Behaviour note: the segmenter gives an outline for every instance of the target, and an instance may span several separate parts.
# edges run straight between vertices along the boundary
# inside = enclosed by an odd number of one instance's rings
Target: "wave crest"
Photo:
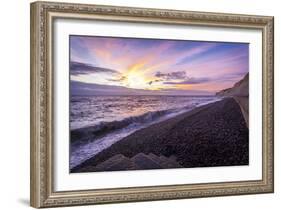
[[[71,130],[71,141],[74,142],[78,140],[80,141],[93,139],[94,137],[101,136],[120,129],[133,126],[136,127],[142,124],[149,123],[156,120],[161,117],[174,112],[176,110],[174,109],[170,109],[166,110],[161,110],[152,112],[148,112],[142,115],[129,117],[119,121],[105,122],[100,122],[99,124],[92,126],[77,129]]]

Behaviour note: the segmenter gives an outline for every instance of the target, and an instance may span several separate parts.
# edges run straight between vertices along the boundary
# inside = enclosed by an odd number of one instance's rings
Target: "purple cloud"
[[[176,72],[166,73],[156,72],[155,77],[162,78],[164,80],[176,80],[185,79],[186,77],[186,72],[184,71],[174,71]]]
[[[83,63],[79,62],[71,61],[70,64],[70,69],[71,75],[82,75],[96,73],[106,73],[115,74],[119,74],[119,72],[115,70],[106,68],[99,67],[93,66],[90,64]]]

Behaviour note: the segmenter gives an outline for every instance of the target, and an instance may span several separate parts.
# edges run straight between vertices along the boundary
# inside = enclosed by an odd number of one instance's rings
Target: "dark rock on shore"
[[[174,156],[178,165],[184,167],[199,167],[222,166],[247,165],[249,162],[249,132],[244,119],[240,108],[236,101],[232,98],[227,98],[220,101],[197,108],[191,111],[162,122],[150,126],[140,130],[117,142],[110,147],[72,169],[72,172],[83,172],[100,171],[96,169],[98,165],[115,156],[120,154],[126,157],[123,161],[129,163],[131,159],[140,153],[147,155],[151,153],[157,156],[162,156],[169,157]],[[131,166],[126,170],[143,169],[142,167],[135,168]]]

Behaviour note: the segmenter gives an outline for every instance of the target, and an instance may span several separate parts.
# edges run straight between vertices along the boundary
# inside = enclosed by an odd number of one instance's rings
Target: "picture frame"
[[[30,177],[30,205],[37,208],[44,207],[52,207],[95,204],[146,201],[221,196],[266,193],[272,193],[274,189],[274,150],[273,146],[274,130],[274,96],[274,77],[273,73],[274,65],[274,27],[273,16],[263,16],[185,11],[123,7],[67,3],[41,2],[31,3],[31,121],[30,162],[31,166]],[[261,148],[262,152],[261,179],[234,181],[208,182],[204,183],[157,185],[110,188],[88,189],[61,191],[55,191],[54,186],[58,181],[54,178],[57,169],[54,156],[55,152],[55,117],[57,113],[54,108],[56,101],[55,93],[54,50],[56,42],[54,32],[56,28],[53,23],[58,19],[90,21],[95,20],[119,23],[126,22],[138,24],[161,24],[165,27],[174,26],[180,27],[187,26],[204,27],[224,29],[253,29],[261,32],[262,38],[262,60],[258,61],[262,67],[262,126]]]

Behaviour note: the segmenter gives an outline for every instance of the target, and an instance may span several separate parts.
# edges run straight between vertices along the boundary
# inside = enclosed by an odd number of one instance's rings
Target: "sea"
[[[78,165],[84,161],[94,156],[103,150],[107,148],[116,142],[140,129],[147,127],[151,125],[165,120],[171,118],[200,106],[220,100],[220,98],[213,96],[72,96],[70,103],[70,128],[72,132],[78,129],[82,131],[90,126],[93,133],[103,133],[103,135],[91,135],[87,141],[76,142],[70,144],[70,169]]]

